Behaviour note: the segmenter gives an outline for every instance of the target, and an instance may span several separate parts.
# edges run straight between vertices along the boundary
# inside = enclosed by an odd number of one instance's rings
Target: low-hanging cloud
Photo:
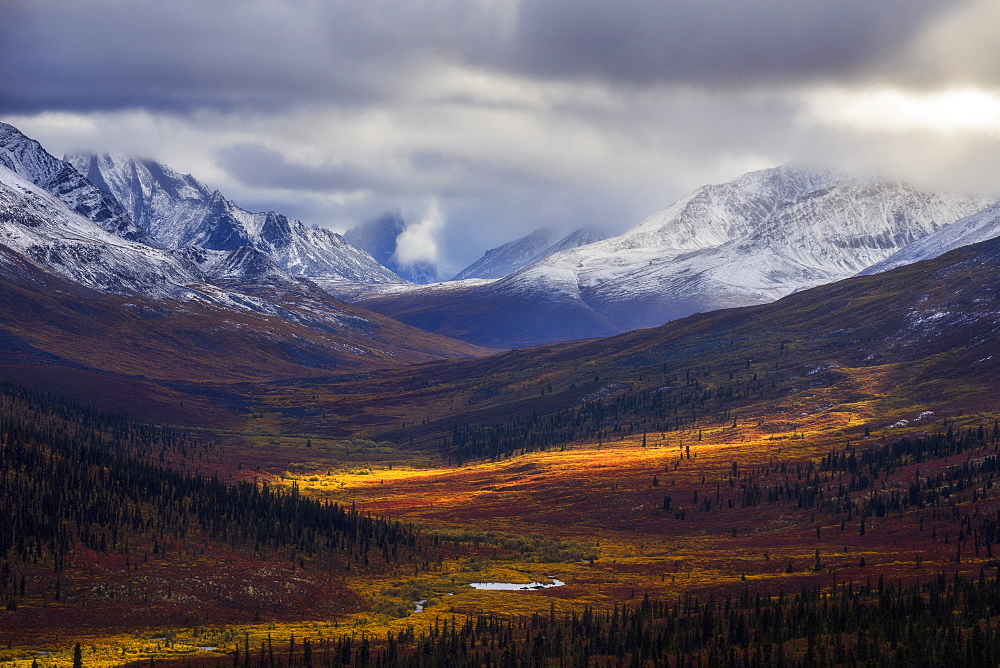
[[[444,230],[445,222],[437,202],[430,203],[425,213],[417,223],[411,224],[397,237],[394,258],[397,263],[402,266],[411,266],[425,263],[434,266],[439,265],[441,259],[438,241],[438,235]]]

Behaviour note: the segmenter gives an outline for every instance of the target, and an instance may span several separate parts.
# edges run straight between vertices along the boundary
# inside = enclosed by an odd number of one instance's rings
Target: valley
[[[418,538],[411,556],[346,569],[316,552],[228,544],[167,538],[160,548],[136,534],[125,554],[93,543],[75,548],[56,602],[46,557],[21,567],[31,576],[14,609],[2,612],[8,661],[29,663],[38,647],[67,662],[74,642],[84,642],[87,663],[259,660],[276,651],[282,666],[343,656],[350,641],[350,662],[421,655],[421,643],[438,643],[444,628],[465,637],[464,624],[513,624],[509,641],[485,629],[476,633],[494,643],[462,650],[484,662],[500,641],[510,652],[531,651],[521,628],[560,628],[575,616],[667,606],[641,623],[657,634],[686,619],[704,626],[705,605],[751,611],[762,596],[768,605],[831,605],[847,599],[856,608],[930,588],[960,605],[963,582],[995,587],[998,501],[994,484],[1000,433],[990,388],[993,309],[977,295],[994,294],[996,242],[986,242],[930,261],[793,295],[771,305],[702,315],[604,340],[559,344],[478,358],[292,381],[225,384],[257,407],[236,428],[192,432],[193,449],[184,455],[167,449],[164,465],[191,473],[212,471],[226,480],[265,481],[275,489],[407,524]],[[916,647],[872,622],[865,633],[850,625],[815,636],[793,625],[757,639],[699,633],[659,645],[580,648],[555,642],[541,651],[549,660],[612,661],[622,651],[705,659],[730,650],[805,660],[811,646],[830,655],[902,656]],[[553,577],[566,585],[528,592],[475,590],[470,582],[548,582]],[[957,639],[991,621],[997,610],[986,602],[960,619]],[[124,628],[109,621],[126,605],[141,606]],[[928,323],[923,328],[892,329],[902,317]],[[720,626],[740,620],[718,608]],[[152,548],[153,560],[127,564]],[[103,591],[120,591],[100,606]],[[930,652],[966,652],[941,645]]]
[[[21,668],[128,665],[281,667],[431,665],[909,665],[924,651],[934,664],[986,662],[1000,643],[1000,494],[997,490],[1000,425],[996,397],[1000,241],[991,235],[996,206],[783,166],[698,190],[618,237],[546,233],[494,249],[457,284],[412,285],[333,232],[312,230],[277,212],[252,214],[196,180],[152,162],[102,155],[60,161],[4,124],[0,195],[0,494],[0,663]],[[707,299],[723,284],[763,290],[752,299]],[[593,297],[619,283],[653,301]],[[386,217],[371,229],[373,249],[392,259],[376,232],[403,224]],[[768,280],[725,283],[732,271]],[[677,278],[696,265],[705,282]],[[832,244],[805,244],[837,232]]]

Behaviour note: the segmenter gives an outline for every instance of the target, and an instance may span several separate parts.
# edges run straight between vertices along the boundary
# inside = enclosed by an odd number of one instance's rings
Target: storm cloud
[[[587,225],[620,231],[694,187],[794,159],[885,173],[925,184],[995,192],[1000,142],[1000,10],[992,0],[801,0],[676,0],[671,2],[595,0],[301,2],[38,0],[0,3],[0,115],[57,153],[82,150],[127,152],[158,159],[202,179],[246,207],[278,210],[339,231],[392,209],[417,224],[434,204],[435,223],[422,226],[419,248],[433,248],[444,271],[459,269],[485,250],[542,225],[565,229]]]
[[[849,77],[868,71],[906,46],[916,33],[956,4],[945,0],[825,0],[733,2],[729,0],[689,0],[624,3],[612,0],[525,0],[521,2],[289,2],[120,2],[113,0],[49,2],[5,3],[2,39],[4,62],[0,85],[5,92],[3,113],[59,109],[88,110],[133,107],[174,110],[212,106],[227,110],[253,108],[270,109],[322,101],[354,105],[394,99],[410,73],[426,59],[453,61],[517,75],[562,79],[590,78],[613,84],[647,85],[667,82],[746,87],[767,83]]]

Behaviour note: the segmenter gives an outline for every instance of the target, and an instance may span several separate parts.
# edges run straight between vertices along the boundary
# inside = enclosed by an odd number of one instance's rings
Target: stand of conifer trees
[[[793,595],[753,592],[747,587],[736,597],[702,599],[688,594],[673,601],[648,599],[602,612],[586,606],[582,611],[516,616],[480,615],[434,619],[422,632],[410,628],[378,638],[294,639],[282,644],[238,645],[222,668],[388,668],[397,666],[414,668],[556,666],[612,666],[821,668],[831,666],[964,666],[982,668],[1000,665],[1000,634],[996,618],[1000,613],[1000,580],[981,571],[978,579],[940,573],[924,584],[846,583],[828,594],[810,588]]]
[[[321,554],[330,567],[399,562],[421,551],[417,533],[407,525],[363,514],[354,509],[301,496],[294,486],[288,492],[249,480],[228,484],[213,476],[185,473],[158,463],[162,454],[198,447],[194,441],[169,429],[131,423],[122,416],[109,415],[10,385],[0,385],[0,526],[0,599],[14,609],[17,598],[25,596],[25,570],[29,565],[50,568],[58,598],[58,579],[74,549],[85,547],[98,552],[123,554],[138,559],[140,549],[164,553],[170,541],[212,542],[258,553],[279,550],[311,557]]]

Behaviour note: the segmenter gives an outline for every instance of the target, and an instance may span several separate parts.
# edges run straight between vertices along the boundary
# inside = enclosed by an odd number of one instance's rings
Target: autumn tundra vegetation
[[[997,294],[995,272],[980,271],[994,249],[989,244],[876,277],[865,277],[793,295],[772,305],[704,314],[607,339],[566,343],[480,357],[312,377],[242,380],[201,378],[197,421],[153,425],[14,384],[0,386],[0,658],[13,666],[191,665],[269,668],[300,666],[658,666],[995,665],[1000,657],[1000,489],[1000,425],[995,407],[994,308],[971,294]],[[205,422],[205,397],[228,401],[225,422]],[[934,327],[901,327],[916,315],[945,311],[962,319],[926,318]]]

